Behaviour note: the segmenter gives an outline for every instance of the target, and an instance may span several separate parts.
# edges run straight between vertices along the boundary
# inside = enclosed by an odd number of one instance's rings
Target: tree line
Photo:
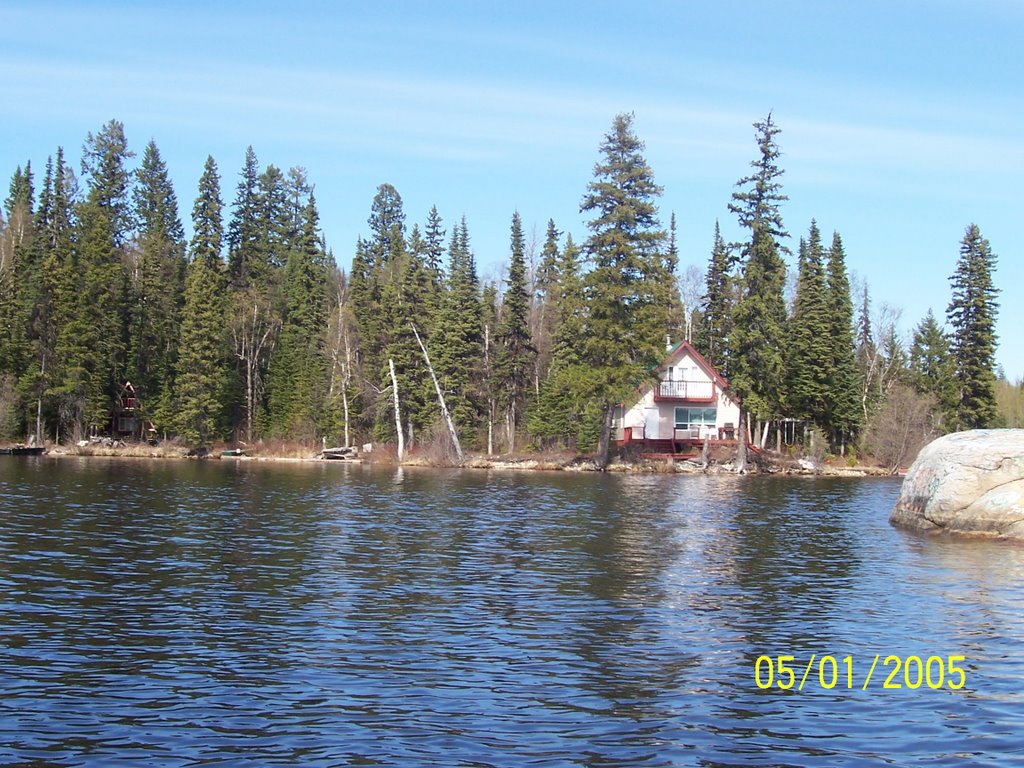
[[[994,254],[976,226],[967,227],[951,284],[947,332],[930,312],[915,330],[911,346],[901,341],[891,312],[872,315],[867,287],[852,291],[842,239],[834,232],[829,245],[813,220],[797,244],[795,280],[789,277],[779,130],[771,115],[754,124],[757,153],[726,205],[744,236],[726,243],[716,222],[700,291],[681,292],[675,216],[664,227],[657,204],[661,194],[629,114],[620,114],[599,146],[599,159],[579,205],[588,229],[579,243],[549,220],[541,243],[528,242],[519,213],[511,214],[507,271],[500,283],[481,281],[466,218],[447,223],[434,206],[422,222],[408,226],[399,190],[382,183],[371,201],[367,237],[358,239],[349,272],[340,271],[321,234],[313,186],[302,168],[261,167],[250,146],[226,214],[217,164],[208,157],[192,210],[192,236],[188,243],[165,162],[151,140],[134,170],[122,123],[112,120],[84,142],[79,175],[70,168],[61,149],[47,161],[39,194],[31,164],[14,172],[0,222],[0,433],[10,439],[30,434],[59,441],[110,431],[114,403],[130,380],[149,431],[199,445],[221,439],[351,443],[369,440],[444,451],[465,444],[492,452],[535,447],[595,451],[600,464],[608,460],[617,406],[651,375],[669,340],[688,339],[726,376],[743,407],[740,435],[780,446],[812,433],[836,453],[864,443],[896,394],[922,404],[927,418],[913,430],[945,431],[997,423]]]

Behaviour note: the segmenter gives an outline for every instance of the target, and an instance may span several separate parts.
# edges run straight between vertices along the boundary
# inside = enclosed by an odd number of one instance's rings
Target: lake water
[[[106,767],[142,760],[157,766],[712,766],[1007,765],[1024,761],[1024,548],[1002,542],[924,538],[894,530],[886,522],[900,485],[892,480],[375,470],[355,465],[273,465],[7,457],[0,464],[0,764]]]

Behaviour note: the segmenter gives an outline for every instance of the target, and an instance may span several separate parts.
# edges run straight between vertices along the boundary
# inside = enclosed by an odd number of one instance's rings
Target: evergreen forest
[[[463,448],[491,453],[561,450],[593,453],[602,467],[612,450],[615,408],[651,377],[670,340],[688,339],[727,378],[742,407],[745,434],[762,447],[871,456],[899,465],[907,446],[945,432],[976,427],[1024,425],[1022,382],[1008,382],[995,367],[996,256],[976,225],[966,224],[962,241],[949,246],[950,294],[940,317],[930,312],[904,337],[898,307],[873,307],[867,283],[854,283],[842,238],[803,221],[795,238],[783,220],[784,187],[778,126],[770,115],[754,124],[750,168],[721,207],[743,234],[739,243],[725,241],[718,222],[707,222],[707,263],[684,270],[679,263],[674,214],[659,210],[661,191],[629,114],[619,114],[598,146],[592,179],[580,179],[583,231],[573,234],[549,219],[541,242],[528,241],[519,213],[510,210],[507,260],[501,281],[481,281],[467,218],[432,207],[419,222],[408,219],[399,190],[383,182],[368,203],[367,233],[338,260],[323,238],[313,183],[304,169],[262,165],[251,146],[227,182],[212,156],[196,183],[188,227],[160,150],[151,140],[137,156],[116,119],[85,137],[76,171],[62,147],[46,160],[14,169],[0,220],[0,440],[71,442],[118,431],[118,410],[129,396],[138,439],[179,441],[191,446],[283,440],[313,446],[373,443],[461,458]]]

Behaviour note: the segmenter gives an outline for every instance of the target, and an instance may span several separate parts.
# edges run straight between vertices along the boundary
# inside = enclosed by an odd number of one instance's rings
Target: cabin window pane
[[[675,427],[678,429],[684,429],[688,428],[689,418],[689,408],[685,407],[675,407]]]
[[[716,408],[703,408],[703,422],[705,425],[714,426],[716,422],[717,410]]]

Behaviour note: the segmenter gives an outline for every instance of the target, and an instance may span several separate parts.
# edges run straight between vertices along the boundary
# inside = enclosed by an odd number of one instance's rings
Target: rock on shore
[[[924,531],[947,531],[961,533],[995,535],[1024,540],[1024,429],[999,429],[995,430],[975,430],[950,434],[937,439],[923,449],[909,469],[890,520],[893,525]]]

